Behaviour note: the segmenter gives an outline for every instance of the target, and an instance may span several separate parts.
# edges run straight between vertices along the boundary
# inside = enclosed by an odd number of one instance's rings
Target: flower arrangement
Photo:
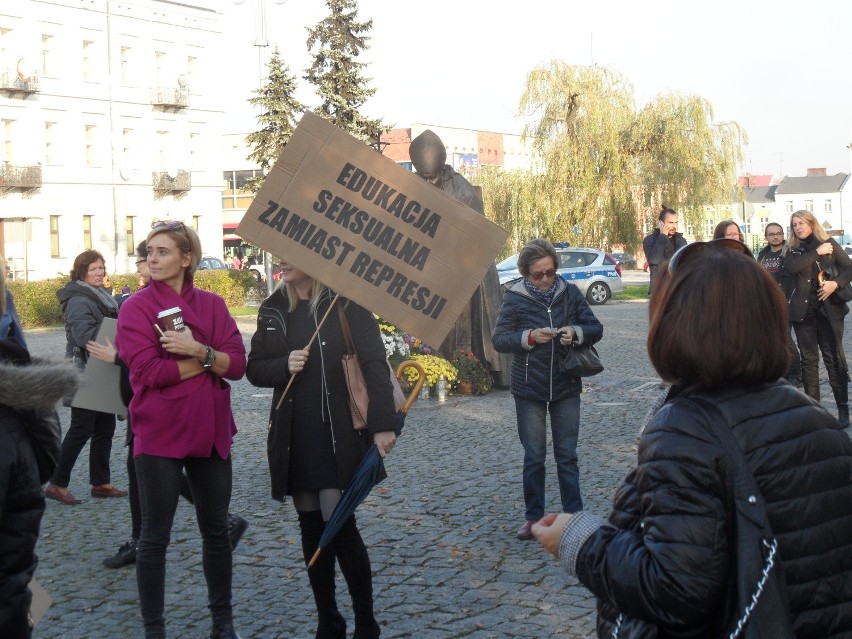
[[[393,325],[377,317],[381,336],[385,347],[387,358],[407,359],[410,352],[410,342],[406,339],[408,336]]]
[[[479,395],[487,393],[490,391],[493,382],[491,373],[483,363],[471,352],[463,350],[458,350],[453,352],[450,362],[457,372],[457,379],[460,381],[470,381],[472,385],[473,394]]]
[[[457,373],[455,367],[447,360],[435,355],[430,355],[414,353],[409,358],[416,361],[423,367],[430,389],[434,389],[435,385],[438,380],[439,375],[443,373],[449,387],[457,378]],[[415,383],[419,377],[419,373],[413,368],[405,369],[404,376],[410,384]]]

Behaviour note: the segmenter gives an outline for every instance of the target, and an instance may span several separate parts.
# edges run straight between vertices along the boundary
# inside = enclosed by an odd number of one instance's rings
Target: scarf
[[[545,290],[540,289],[535,286],[526,278],[522,280],[527,291],[532,297],[543,304],[548,307],[552,304],[554,296],[557,290],[557,284],[558,278],[555,277],[551,286]]]
[[[95,287],[81,280],[76,280],[78,285],[85,287],[94,292],[103,305],[107,308],[113,310],[116,315],[118,312],[119,306],[117,300],[113,297],[102,287]]]

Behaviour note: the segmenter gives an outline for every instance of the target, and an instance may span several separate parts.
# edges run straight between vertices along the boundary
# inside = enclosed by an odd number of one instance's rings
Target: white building
[[[847,243],[852,235],[852,209],[852,187],[847,173],[839,173],[830,176],[826,175],[825,169],[809,169],[807,176],[795,177],[785,176],[775,191],[775,217],[771,220],[782,224],[786,229],[789,225],[791,214],[799,209],[811,211],[830,236],[834,237],[841,244]]]
[[[0,3],[0,252],[10,259],[15,278],[39,279],[70,271],[75,256],[89,247],[102,252],[109,272],[133,272],[133,251],[157,219],[181,220],[197,228],[206,251],[219,255],[222,244],[222,165],[220,158],[222,114],[215,98],[224,90],[216,68],[223,46],[220,12],[209,8],[211,3],[204,0],[5,0]]]

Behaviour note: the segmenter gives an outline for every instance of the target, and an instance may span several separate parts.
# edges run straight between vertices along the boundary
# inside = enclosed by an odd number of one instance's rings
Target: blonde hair
[[[179,251],[184,255],[190,254],[191,259],[190,265],[187,268],[188,275],[193,276],[201,261],[202,253],[200,239],[194,229],[181,222],[161,222],[152,228],[146,239],[146,243],[151,241],[153,237],[159,234],[167,234],[175,243]]]
[[[790,229],[788,243],[789,248],[794,249],[800,246],[801,242],[793,230],[793,219],[799,218],[811,227],[814,236],[821,242],[827,242],[830,238],[822,226],[815,217],[812,212],[805,210],[800,210],[793,213],[790,220]]]
[[[311,312],[315,312],[323,294],[329,289],[316,279],[312,279],[312,286],[309,300]],[[283,287],[285,293],[288,300],[288,312],[294,312],[299,300],[298,294],[294,286],[290,283],[284,282],[279,286]]]

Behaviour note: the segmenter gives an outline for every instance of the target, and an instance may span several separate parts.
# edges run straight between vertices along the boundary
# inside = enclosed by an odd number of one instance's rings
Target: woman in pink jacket
[[[123,306],[118,325],[116,344],[120,358],[128,364],[134,396],[129,408],[134,436],[134,457],[139,486],[143,525],[137,553],[137,579],[146,639],[166,638],[164,614],[165,557],[180,489],[182,470],[186,471],[195,501],[196,514],[203,541],[203,563],[212,620],[211,639],[240,639],[233,627],[231,600],[232,558],[227,526],[227,516],[232,484],[230,447],[236,430],[230,402],[230,387],[224,379],[239,380],[244,374],[246,365],[245,350],[240,333],[221,297],[193,287],[193,275],[201,258],[200,240],[194,230],[178,222],[156,224],[147,237],[148,266],[152,276],[149,286],[129,298]],[[157,314],[179,306],[185,329],[181,331],[167,330],[160,332]]]

